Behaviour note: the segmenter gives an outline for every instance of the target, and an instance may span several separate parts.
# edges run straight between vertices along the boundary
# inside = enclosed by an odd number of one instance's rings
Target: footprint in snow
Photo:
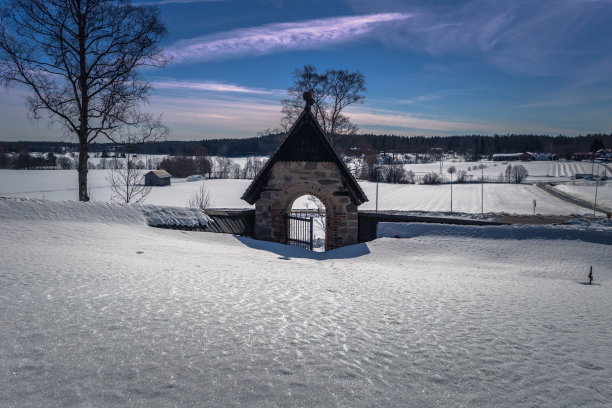
[[[143,251],[136,251],[137,254],[142,254],[145,252]]]

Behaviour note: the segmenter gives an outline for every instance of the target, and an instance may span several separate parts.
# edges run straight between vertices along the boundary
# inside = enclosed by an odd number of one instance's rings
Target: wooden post
[[[313,228],[313,218],[311,215],[310,220],[310,249],[312,252],[313,248],[314,233]]]

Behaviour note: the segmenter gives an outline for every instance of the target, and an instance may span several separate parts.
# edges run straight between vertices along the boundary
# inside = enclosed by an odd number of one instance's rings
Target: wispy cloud
[[[355,107],[350,110],[349,115],[352,121],[361,127],[370,130],[377,130],[392,129],[400,131],[408,131],[412,134],[420,133],[418,131],[427,131],[427,133],[440,134],[445,134],[451,132],[470,132],[487,133],[492,130],[489,124],[460,120],[444,119],[434,116],[416,115],[406,112],[387,110]]]
[[[356,16],[327,18],[298,22],[272,24],[256,27],[241,29],[180,41],[169,47],[166,52],[173,57],[175,63],[181,63],[199,61],[209,61],[232,58],[261,55],[284,51],[314,49],[356,40],[373,33],[391,23],[408,19],[412,15],[404,13],[381,13]]]
[[[244,94],[268,96],[279,96],[284,95],[286,91],[278,89],[266,89],[247,87],[239,85],[220,82],[208,81],[188,81],[166,80],[159,80],[154,82],[153,83],[153,87],[160,90],[167,89],[174,90],[178,89],[182,90],[205,91],[211,92]]]
[[[176,139],[193,140],[207,138],[234,138],[255,137],[258,131],[279,126],[281,116],[279,102],[267,101],[252,96],[235,94],[219,97],[201,98],[182,95],[172,95],[157,93],[151,98],[151,110],[157,112],[163,112],[165,122],[172,130],[172,137]]]
[[[557,75],[597,61],[603,56],[602,51],[612,39],[612,32],[607,28],[612,17],[612,2],[605,0],[584,1],[576,0],[514,0],[510,2],[501,2],[497,0],[471,0],[464,2],[451,3],[447,6],[403,6],[415,17],[385,34],[385,41],[406,48],[420,51],[435,56],[456,56],[475,57],[488,61],[501,69],[515,74],[540,75]]]

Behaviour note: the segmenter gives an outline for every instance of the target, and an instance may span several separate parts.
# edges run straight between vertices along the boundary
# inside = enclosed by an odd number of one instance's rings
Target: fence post
[[[310,220],[310,249],[312,252],[313,248],[313,242],[314,238],[313,227],[313,218],[311,215]]]

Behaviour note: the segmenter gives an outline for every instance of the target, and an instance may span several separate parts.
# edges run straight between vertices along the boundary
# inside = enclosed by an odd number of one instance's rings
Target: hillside
[[[117,208],[117,216],[101,219],[94,204],[1,199],[0,204],[2,263],[0,267],[0,356],[4,369],[0,371],[0,406],[354,406],[483,406],[516,407],[577,405],[606,406],[612,402],[611,285],[611,235],[606,224],[560,228],[528,227],[498,227],[493,231],[469,227],[409,225],[389,232],[406,238],[386,238],[322,254],[228,235],[155,229],[124,214],[129,208]],[[596,278],[593,286],[584,285],[591,264]]]

